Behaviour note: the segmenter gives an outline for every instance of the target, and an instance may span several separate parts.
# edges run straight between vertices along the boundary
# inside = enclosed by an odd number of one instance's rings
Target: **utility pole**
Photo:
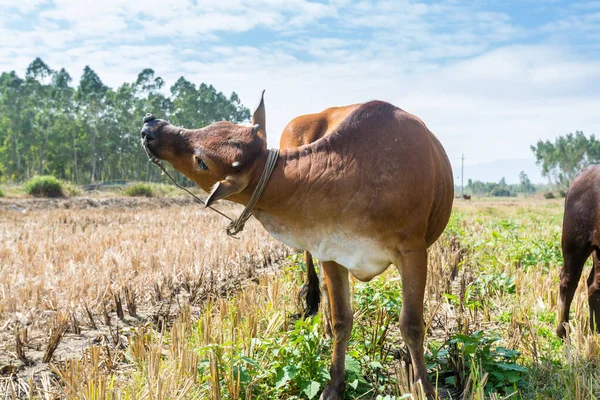
[[[464,200],[464,161],[465,159],[464,154],[463,152],[461,159],[461,188],[462,196],[461,196]]]

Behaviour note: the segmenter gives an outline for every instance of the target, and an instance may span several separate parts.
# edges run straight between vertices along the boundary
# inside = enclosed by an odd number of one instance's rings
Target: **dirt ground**
[[[114,208],[132,209],[135,208],[151,208],[175,206],[185,206],[195,204],[194,200],[189,197],[162,198],[126,197],[91,197],[51,198],[0,198],[0,210],[13,210],[19,212],[27,212],[32,210],[61,209]]]

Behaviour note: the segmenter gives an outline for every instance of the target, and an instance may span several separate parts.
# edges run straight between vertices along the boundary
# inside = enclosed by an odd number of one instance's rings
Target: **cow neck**
[[[253,192],[246,204],[244,209],[240,215],[236,220],[231,222],[226,231],[229,236],[234,236],[243,230],[245,223],[250,217],[252,214],[252,210],[261,197],[264,190],[278,161],[280,151],[277,149],[272,149],[267,151],[267,158],[264,164],[263,170],[258,181],[254,186]]]
[[[310,165],[310,170],[314,171],[320,167],[315,164],[316,160],[312,155],[313,151],[299,151],[297,148],[280,150],[279,156],[268,183],[265,188],[260,198],[254,206],[255,210],[270,213],[287,213],[303,203],[302,195],[304,192],[303,188],[309,183],[308,171],[300,166],[305,166]],[[253,177],[246,189],[234,198],[232,196],[231,200],[246,205],[258,184],[261,174],[257,173]],[[256,162],[256,171],[263,171],[265,166],[268,154],[268,150],[264,150],[257,158]]]

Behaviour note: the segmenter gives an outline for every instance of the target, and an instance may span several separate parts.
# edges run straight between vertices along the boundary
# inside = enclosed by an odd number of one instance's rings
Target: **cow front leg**
[[[330,370],[331,381],[326,385],[320,399],[323,400],[337,400],[343,398],[345,387],[345,355],[352,328],[353,320],[353,313],[351,308],[348,270],[339,264],[332,262],[322,262],[321,266],[327,287],[331,314],[331,324],[333,336],[333,347],[332,362]]]

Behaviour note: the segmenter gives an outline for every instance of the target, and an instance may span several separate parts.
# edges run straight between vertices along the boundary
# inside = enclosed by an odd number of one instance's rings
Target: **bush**
[[[4,193],[0,187],[0,198],[4,197]]]
[[[554,193],[552,192],[548,192],[544,193],[544,198],[547,199],[554,199],[555,197]]]
[[[148,184],[142,183],[134,184],[124,190],[125,195],[136,197],[154,197],[154,192],[152,186]]]
[[[25,185],[25,191],[29,194],[35,197],[64,197],[63,187],[63,183],[58,179],[52,176],[35,176],[28,181]]]
[[[70,197],[75,196],[77,196],[81,194],[81,190],[78,186],[71,182],[63,182],[63,189],[66,195]]]
[[[490,195],[496,197],[509,197],[513,194],[511,194],[510,190],[504,187],[495,187],[495,188],[491,190]]]

